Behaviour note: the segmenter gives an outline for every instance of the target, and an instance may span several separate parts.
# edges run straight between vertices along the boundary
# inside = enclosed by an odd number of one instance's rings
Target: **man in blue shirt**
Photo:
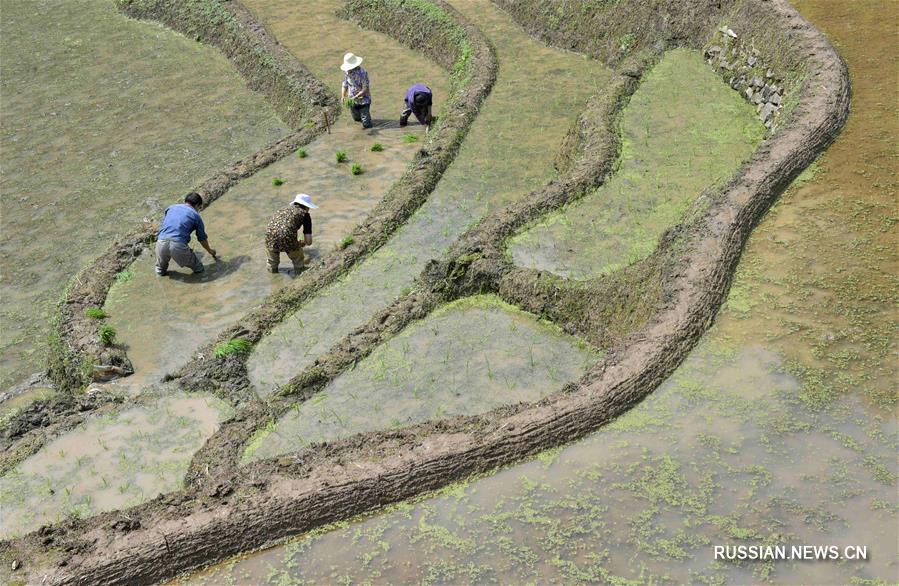
[[[407,91],[404,101],[404,109],[401,114],[399,123],[401,127],[406,126],[410,115],[414,114],[420,124],[424,125],[431,126],[433,119],[431,110],[433,98],[431,89],[423,84],[413,84]]]
[[[197,240],[211,256],[216,257],[216,251],[209,246],[204,224],[198,210],[202,205],[202,199],[199,194],[192,192],[186,196],[183,204],[175,204],[166,209],[157,238],[156,249],[156,266],[155,271],[158,276],[165,276],[168,271],[169,260],[174,259],[179,266],[191,268],[194,273],[200,273],[205,270],[203,265],[188,245],[192,232],[196,231]]]

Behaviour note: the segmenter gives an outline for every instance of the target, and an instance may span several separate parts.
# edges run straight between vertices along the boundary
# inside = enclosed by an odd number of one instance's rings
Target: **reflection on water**
[[[85,516],[136,504],[179,488],[193,454],[232,412],[229,406],[214,396],[170,396],[112,414],[94,416],[78,428],[52,441],[0,479],[0,534],[4,539],[27,532],[72,515]]]
[[[561,211],[550,215],[511,239],[510,252],[517,265],[551,272],[571,278],[586,278],[614,271],[651,254],[664,230],[676,222],[704,189],[725,181],[754,150],[764,136],[765,129],[749,104],[727,86],[704,62],[700,52],[678,48],[665,54],[661,62],[647,74],[625,110],[622,125],[622,146],[620,167],[600,189]]]
[[[897,485],[896,354],[895,139],[899,124],[889,99],[897,76],[895,19],[884,18],[889,3],[797,0],[800,10],[827,33],[847,60],[853,79],[853,112],[841,136],[817,165],[817,174],[790,191],[767,216],[749,241],[725,309],[708,335],[667,383],[625,416],[585,440],[482,479],[451,487],[440,494],[297,540],[189,579],[191,583],[376,582],[467,583],[499,582],[702,583],[873,584],[894,582],[897,575]],[[868,545],[868,562],[723,563],[712,560],[712,545],[779,544]]]
[[[342,280],[314,298],[258,344],[250,360],[250,376],[258,392],[264,395],[300,372],[318,356],[409,287],[428,259],[439,256],[462,232],[491,209],[506,204],[542,185],[553,175],[552,163],[562,138],[585,101],[608,76],[604,67],[581,56],[546,47],[530,38],[487,0],[450,2],[485,31],[496,46],[501,66],[494,89],[481,109],[458,154],[427,202],[397,233],[391,241]]]
[[[48,318],[67,281],[89,259],[104,249],[115,235],[132,229],[141,218],[156,215],[160,209],[225,165],[284,135],[287,130],[261,96],[250,91],[228,61],[217,51],[156,25],[124,19],[107,0],[31,0],[4,3],[0,32],[0,60],[4,65],[0,84],[0,180],[2,228],[0,232],[0,328],[4,333],[0,349],[0,389],[5,389],[42,367]]]
[[[560,389],[564,383],[575,379],[597,360],[597,355],[574,338],[490,296],[478,296],[450,304],[411,325],[398,335],[379,347],[352,370],[342,374],[312,399],[303,403],[283,417],[271,431],[267,430],[253,438],[244,459],[260,459],[298,450],[313,442],[322,442],[351,436],[359,432],[403,427],[416,423],[458,415],[482,413],[503,405],[534,401]]]

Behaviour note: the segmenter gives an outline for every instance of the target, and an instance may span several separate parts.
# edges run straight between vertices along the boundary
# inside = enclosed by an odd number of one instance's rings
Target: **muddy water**
[[[73,515],[82,517],[139,503],[179,488],[193,454],[232,412],[228,405],[213,396],[181,395],[151,401],[145,406],[137,406],[115,414],[94,417],[72,432],[55,440],[0,479],[0,536],[6,538],[33,530],[41,526]]]
[[[189,580],[194,583],[368,582],[477,583],[489,582],[744,583],[876,584],[896,581],[897,514],[896,325],[896,155],[894,142],[899,126],[889,99],[897,76],[895,19],[883,18],[893,7],[885,2],[840,3],[800,0],[797,7],[833,41],[848,62],[853,81],[853,112],[842,134],[811,173],[780,200],[751,238],[726,306],[708,335],[669,381],[628,414],[587,439],[529,462],[377,515],[299,539]],[[868,561],[715,563],[712,545],[762,544],[868,545]]]
[[[228,61],[216,50],[194,42],[156,25],[128,20],[118,14],[111,0],[33,0],[4,3],[0,39],[2,121],[0,125],[0,180],[2,227],[0,234],[0,330],[0,389],[5,389],[42,367],[47,318],[67,281],[89,259],[103,249],[115,234],[131,229],[143,216],[154,215],[174,198],[230,162],[244,156],[285,134],[287,130],[261,96],[249,91]]]
[[[531,39],[505,15],[485,0],[450,2],[467,17],[478,24],[496,45],[500,63],[499,75],[491,95],[487,99],[456,158],[425,205],[397,233],[391,241],[341,281],[325,290],[258,344],[250,361],[250,376],[258,392],[264,394],[298,374],[318,356],[409,287],[428,259],[439,256],[464,230],[490,210],[521,197],[553,176],[552,162],[560,142],[585,101],[608,76],[603,67],[580,56],[549,48]]]
[[[754,150],[766,132],[751,106],[725,84],[704,62],[701,53],[684,49],[670,51],[646,76],[626,109],[622,125],[622,147],[619,170],[599,190],[559,212],[546,217],[511,239],[510,252],[516,265],[548,271],[571,278],[587,278],[614,271],[650,254],[664,230],[678,220],[701,191],[725,181]]]
[[[395,428],[457,415],[482,413],[503,405],[536,401],[580,376],[599,356],[574,338],[491,296],[477,296],[447,305],[413,325],[377,349],[352,370],[337,378],[313,399],[304,403],[280,420],[272,430],[265,430],[253,438],[245,454],[245,460],[266,458],[297,450],[313,442],[331,441],[366,431]]]
[[[204,258],[209,270],[201,276],[189,276],[190,270],[173,271],[170,278],[157,278],[154,273],[154,255],[149,251],[131,268],[132,277],[112,289],[106,307],[135,367],[135,375],[116,384],[134,391],[188,361],[191,352],[274,290],[288,283],[293,274],[292,266],[283,254],[280,275],[267,274],[262,232],[273,212],[291,201],[297,192],[309,193],[320,208],[312,213],[314,246],[306,250],[311,260],[333,249],[372,208],[400,176],[419,147],[404,138],[410,134],[424,141],[425,129],[416,123],[402,130],[394,120],[377,119],[375,128],[365,132],[345,114],[328,133],[303,149],[307,157],[291,156],[244,180],[203,213],[211,244],[221,256],[221,261]],[[377,81],[375,97],[386,107],[389,88],[402,99],[404,88],[419,79],[426,79],[436,93],[437,110],[448,90],[448,75],[423,56],[403,48],[384,35],[361,30],[353,24],[336,18],[339,2],[270,2],[262,0],[250,3],[286,47],[323,80],[331,81],[336,93],[342,78],[338,67],[346,44],[362,43],[373,52],[369,73]],[[335,154],[340,149],[348,154],[347,162],[337,163]],[[350,173],[352,163],[361,164],[364,173],[355,176]],[[383,151],[371,152],[374,143],[381,143]],[[275,177],[284,181],[283,185],[273,186]],[[208,257],[195,242],[196,250]]]

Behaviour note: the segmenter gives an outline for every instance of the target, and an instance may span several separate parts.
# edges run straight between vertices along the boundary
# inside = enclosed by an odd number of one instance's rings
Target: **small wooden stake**
[[[323,110],[322,112],[323,114],[327,129],[328,134],[331,134],[329,117],[328,116],[327,110]]]

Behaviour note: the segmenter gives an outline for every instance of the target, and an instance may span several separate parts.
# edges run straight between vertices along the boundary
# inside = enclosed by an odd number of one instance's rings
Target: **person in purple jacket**
[[[431,89],[422,84],[414,84],[407,90],[404,102],[405,106],[400,118],[400,126],[407,126],[409,115],[414,114],[420,124],[429,126],[433,123],[432,108],[432,100],[433,98]]]

